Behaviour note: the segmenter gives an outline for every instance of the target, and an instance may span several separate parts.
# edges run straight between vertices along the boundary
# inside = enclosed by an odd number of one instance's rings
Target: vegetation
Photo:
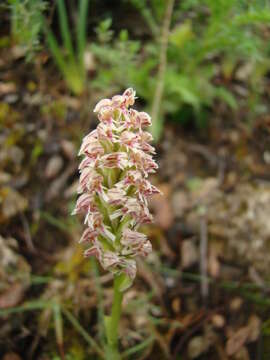
[[[265,0],[123,0],[116,2],[92,0],[4,0],[0,5],[0,328],[0,359],[79,360],[108,358],[107,338],[115,348],[117,340],[113,329],[118,322],[119,307],[109,319],[113,298],[113,275],[106,272],[95,259],[84,259],[82,246],[77,242],[83,232],[81,219],[70,216],[75,205],[78,186],[78,150],[84,136],[95,129],[98,121],[92,112],[96,103],[103,98],[108,99],[130,87],[136,90],[136,110],[151,114],[156,152],[155,157],[160,169],[156,176],[147,178],[164,194],[149,199],[149,208],[156,222],[137,229],[148,237],[154,250],[145,260],[138,259],[137,275],[132,286],[117,303],[122,302],[122,316],[119,322],[119,349],[123,360],[164,359],[180,360],[259,359],[268,360],[270,355],[269,248],[270,187],[269,183],[270,45],[270,2]],[[116,208],[101,208],[104,213]],[[103,238],[109,249],[115,248]]]
[[[184,1],[174,9],[172,24],[172,29],[169,36],[168,58],[164,81],[164,98],[159,105],[161,110],[155,124],[154,133],[159,137],[162,130],[162,119],[168,117],[177,121],[185,122],[194,120],[200,128],[206,125],[209,110],[219,101],[224,103],[233,110],[237,110],[237,95],[233,88],[226,85],[227,81],[233,77],[236,70],[239,66],[249,68],[247,75],[250,79],[245,83],[248,88],[247,98],[240,101],[251,105],[254,113],[259,113],[263,111],[260,99],[262,88],[263,78],[269,69],[268,50],[265,44],[262,26],[268,23],[270,18],[270,8],[266,5],[235,0],[223,1],[209,1],[200,2],[192,1]],[[158,68],[159,51],[160,45],[159,41],[162,29],[162,19],[165,13],[165,3],[153,1],[149,7],[146,2],[134,1],[130,2],[141,13],[147,24],[150,32],[151,40],[144,43],[137,41],[129,41],[127,31],[120,32],[119,37],[115,39],[110,29],[111,21],[107,20],[103,22],[97,30],[99,43],[92,46],[92,50],[102,65],[93,86],[114,88],[118,85],[122,89],[126,80],[137,89],[139,95],[144,98],[150,108],[155,95],[153,91],[157,86],[156,79],[150,75]]]
[[[57,0],[57,5],[61,35],[64,47],[62,52],[53,33],[50,29],[46,30],[48,44],[55,61],[67,84],[67,85],[73,93],[78,95],[82,93],[86,85],[86,75],[85,71],[84,58],[86,43],[87,27],[86,29],[87,22],[88,8],[89,0],[79,0],[79,11],[76,23],[76,51],[74,50],[70,28],[68,22],[66,7],[64,0]]]
[[[10,16],[10,20],[11,38],[14,43],[20,45],[28,60],[33,59],[34,53],[41,49],[40,38],[42,32],[43,26],[43,14],[47,7],[47,1],[39,0],[9,0]]]
[[[261,102],[263,79],[269,68],[269,49],[265,44],[265,36],[264,28],[270,20],[270,8],[268,3],[263,1],[212,0],[196,1],[185,0],[174,6],[171,22],[171,30],[168,36],[167,64],[164,79],[164,94],[153,130],[154,134],[159,137],[162,130],[162,118],[168,118],[183,122],[194,121],[198,127],[204,127],[207,123],[208,114],[218,101],[225,104],[235,112],[238,108],[238,94],[234,87],[227,84],[228,80],[232,78],[239,67],[246,68],[248,80],[244,82],[247,89],[246,97],[240,99],[241,104],[251,106],[254,114],[262,113],[265,109]],[[138,94],[151,109],[158,79],[150,75],[156,72],[159,66],[160,39],[162,30],[162,23],[166,10],[166,1],[147,1],[127,0],[123,1],[126,7],[132,7],[143,17],[148,35],[147,41],[130,39],[129,33],[134,29],[123,29],[117,34],[111,28],[113,20],[109,17],[101,21],[96,28],[96,39],[91,44],[89,50],[99,64],[94,79],[88,79],[84,58],[87,42],[87,25],[89,0],[80,0],[75,22],[75,32],[71,31],[65,1],[61,0],[56,1],[61,37],[63,41],[62,50],[52,31],[43,19],[43,15],[46,8],[46,1],[34,0],[10,0],[12,37],[26,48],[28,55],[37,50],[42,29],[45,33],[50,52],[69,89],[75,94],[79,95],[87,88],[104,92],[110,87],[111,92],[121,91],[127,83],[137,89]],[[72,46],[75,40],[77,47]]]

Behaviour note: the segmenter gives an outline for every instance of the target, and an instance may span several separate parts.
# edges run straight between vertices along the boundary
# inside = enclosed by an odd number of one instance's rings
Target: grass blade
[[[57,3],[59,17],[61,34],[64,44],[65,48],[68,52],[69,57],[73,59],[74,59],[74,53],[71,38],[70,29],[69,29],[67,13],[65,4],[64,0],[58,0]]]
[[[57,218],[52,215],[48,212],[42,211],[40,214],[43,219],[47,221],[50,225],[54,226],[60,230],[64,232],[70,233],[69,232],[69,225],[67,222]],[[66,66],[65,64],[64,66]]]
[[[57,42],[55,37],[51,30],[48,29],[47,32],[47,39],[49,47],[56,63],[65,78],[66,76],[66,64],[63,56]]]
[[[84,70],[84,58],[83,60],[86,44],[87,24],[87,18],[88,10],[89,0],[80,0],[79,7],[79,16],[77,26],[77,46],[79,63],[81,67],[82,73]]]
[[[41,310],[45,308],[49,308],[52,306],[52,302],[46,301],[30,301],[20,306],[9,308],[4,309],[0,309],[0,316],[5,316],[11,314],[19,313],[27,311],[40,310]]]
[[[54,322],[55,328],[55,332],[56,340],[59,350],[60,355],[63,360],[64,358],[63,339],[63,323],[62,319],[61,308],[59,304],[57,303],[56,302],[53,306]]]
[[[137,345],[125,351],[122,355],[123,358],[127,358],[132,355],[144,349],[154,341],[154,336],[150,336],[149,338]]]
[[[103,295],[103,291],[102,286],[100,281],[99,272],[97,261],[94,257],[93,259],[92,257],[91,262],[93,268],[94,276],[98,305],[98,325],[99,339],[104,346],[105,342],[105,338],[104,319],[104,312]]]
[[[47,276],[34,275],[30,275],[30,280],[32,285],[37,285],[46,284],[50,283],[53,279],[53,277]],[[23,276],[22,277],[23,279]]]
[[[80,324],[74,316],[67,310],[63,309],[63,312],[66,317],[69,321],[74,327],[82,336],[85,340],[96,352],[102,359],[105,359],[104,354],[102,350],[96,342],[86,331]]]

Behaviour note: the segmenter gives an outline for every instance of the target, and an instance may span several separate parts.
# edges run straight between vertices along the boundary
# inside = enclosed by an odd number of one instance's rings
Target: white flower
[[[151,244],[145,235],[136,230],[142,224],[152,222],[152,217],[149,211],[146,198],[160,191],[146,179],[149,173],[155,172],[157,165],[152,156],[156,151],[149,143],[152,139],[152,135],[142,129],[151,125],[151,118],[147,113],[128,108],[135,103],[135,91],[130,87],[121,95],[117,95],[112,98],[99,101],[94,110],[100,121],[99,127],[83,138],[79,154],[85,156],[79,166],[80,176],[80,184],[78,189],[79,197],[73,213],[84,213],[87,227],[79,242],[92,245],[84,252],[85,257],[96,256],[103,268],[115,273],[125,273],[133,280],[136,274],[136,256],[147,256],[152,250]]]

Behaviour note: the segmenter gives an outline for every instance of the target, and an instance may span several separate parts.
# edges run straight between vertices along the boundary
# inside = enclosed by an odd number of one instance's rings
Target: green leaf
[[[172,32],[169,39],[171,43],[178,47],[179,49],[184,47],[183,46],[193,37],[192,24],[189,20],[179,26],[176,27]]]
[[[124,292],[125,291],[131,286],[133,281],[132,281],[130,277],[124,273],[121,273],[118,277],[118,284],[119,288],[118,288],[120,292]]]
[[[79,16],[77,30],[77,38],[78,56],[80,65],[82,70],[84,70],[84,60],[83,60],[86,44],[87,23],[87,19],[88,11],[89,0],[80,0],[79,9]]]
[[[57,65],[63,74],[66,74],[67,70],[66,63],[59,46],[57,42],[56,38],[53,33],[49,28],[46,32],[48,44],[55,61]]]
[[[58,0],[57,2],[59,19],[61,32],[65,47],[68,52],[69,56],[72,58],[74,57],[74,53],[71,39],[71,35],[68,22],[67,13],[65,4],[64,0]]]
[[[72,314],[72,313],[65,309],[63,309],[63,313],[69,321],[85,340],[95,351],[102,359],[104,359],[104,355],[103,351],[96,342],[85,329],[81,326],[79,322]]]
[[[237,109],[237,102],[235,98],[232,93],[227,90],[227,89],[223,87],[219,87],[215,89],[216,93],[216,96],[220,99],[222,100],[229,106],[234,110]]]
[[[153,335],[151,335],[151,336],[142,342],[132,347],[125,351],[122,355],[123,358],[130,358],[130,356],[139,352],[140,352],[146,348],[153,343],[155,339]]]

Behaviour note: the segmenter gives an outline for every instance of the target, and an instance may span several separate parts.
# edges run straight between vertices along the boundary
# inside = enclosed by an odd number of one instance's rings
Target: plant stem
[[[162,31],[160,39],[160,54],[158,71],[157,78],[157,84],[154,95],[151,114],[152,116],[153,127],[152,130],[154,138],[158,139],[160,135],[162,128],[162,124],[158,120],[161,105],[162,101],[164,86],[164,82],[167,64],[167,52],[169,35],[170,31],[170,27],[173,10],[175,0],[168,0],[166,10],[162,27]]]
[[[84,53],[86,44],[87,24],[87,16],[88,10],[89,0],[80,0],[79,5],[79,15],[77,27],[77,44],[78,56],[80,67],[80,69],[83,74],[85,73],[84,58]]]
[[[106,360],[121,360],[120,354],[118,350],[118,328],[121,312],[121,306],[123,297],[123,293],[119,289],[120,284],[120,280],[119,276],[114,276],[114,295],[111,314],[106,325],[108,346],[106,353]]]

